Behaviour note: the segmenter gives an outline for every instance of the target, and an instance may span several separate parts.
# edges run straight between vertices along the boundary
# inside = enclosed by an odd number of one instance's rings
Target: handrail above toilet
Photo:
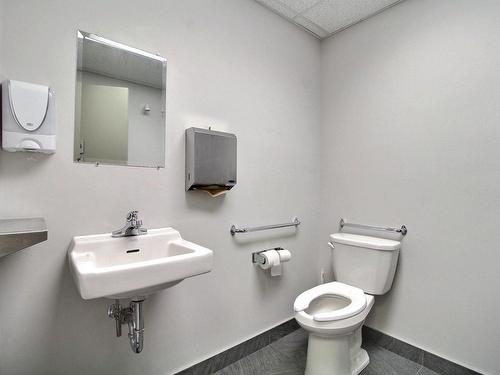
[[[255,227],[245,227],[241,228],[237,227],[234,225],[231,226],[230,231],[231,235],[233,235],[233,236],[237,233],[245,233],[265,230],[281,228],[290,227],[297,227],[301,224],[300,220],[296,217],[295,217],[292,222],[279,224],[275,224]]]
[[[382,231],[387,231],[399,233],[404,236],[407,234],[407,228],[404,224],[400,228],[392,227],[385,227],[368,225],[351,223],[347,222],[342,218],[340,220],[339,226],[340,224],[340,229],[344,229],[344,226],[348,226],[354,228],[371,230]]]

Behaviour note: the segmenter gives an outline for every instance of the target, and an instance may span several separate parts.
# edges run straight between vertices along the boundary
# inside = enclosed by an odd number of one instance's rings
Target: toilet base
[[[365,349],[361,349],[356,357],[357,358],[353,358],[352,367],[352,375],[357,375],[364,369],[368,366],[369,362],[369,358],[368,354]]]
[[[309,336],[307,357],[305,375],[358,375],[369,363],[369,357],[367,352],[360,347],[361,343],[361,326],[352,334],[348,335],[324,337],[310,333]]]

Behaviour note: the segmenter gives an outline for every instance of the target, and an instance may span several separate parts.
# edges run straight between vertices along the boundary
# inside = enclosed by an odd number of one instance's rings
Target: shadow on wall
[[[264,295],[264,293],[269,292],[273,290],[278,290],[280,284],[287,282],[283,280],[282,275],[278,276],[272,276],[269,269],[266,270],[256,265],[251,265],[253,266],[257,281],[253,284],[255,289],[259,291]],[[282,272],[287,273],[286,266]],[[250,256],[249,261],[250,263]]]
[[[404,237],[394,234],[389,234],[385,233],[382,235],[378,234],[378,237],[391,239],[401,241],[401,247],[398,258],[396,266],[396,270],[393,281],[392,286],[390,291],[383,295],[375,295],[374,311],[368,316],[367,321],[367,325],[371,327],[371,322],[376,316],[378,325],[380,323],[385,325],[393,319],[393,315],[390,310],[394,310],[394,305],[392,302],[392,295],[395,289],[399,288],[401,284],[397,281],[402,275],[398,270],[402,261],[402,258],[404,258]],[[386,306],[387,304],[388,308],[384,309],[384,313],[375,314],[375,311],[383,306]],[[374,232],[373,236],[377,236],[376,232]]]
[[[40,163],[44,164],[47,163],[51,155],[44,154],[40,153],[20,152],[9,152],[1,150],[2,155],[1,158],[3,163],[0,163],[0,172],[4,172],[2,165],[6,166],[9,165],[9,169],[8,174],[13,177],[21,176],[25,176],[26,174],[30,174],[31,171],[40,168]],[[0,137],[0,143],[1,141],[1,135]]]
[[[58,281],[56,284],[58,288],[54,298],[55,307],[51,317],[49,332],[51,332],[54,338],[53,342],[56,343],[62,342],[56,338],[65,337],[63,342],[71,342],[73,345],[78,346],[82,349],[94,346],[96,337],[95,334],[97,331],[104,332],[110,331],[110,335],[104,335],[98,339],[109,341],[113,336],[112,328],[106,316],[107,306],[111,300],[102,299],[88,300],[82,299],[77,290],[73,281],[68,264],[68,259],[66,255],[60,265],[60,269]],[[52,356],[60,350],[56,344],[51,350],[48,356]],[[109,351],[118,350],[109,346]],[[89,308],[89,305],[99,306],[96,308]],[[81,311],[85,311],[84,315]]]
[[[287,239],[297,236],[299,228],[294,229],[288,228],[282,228],[284,229],[271,230],[259,232],[236,234],[232,236],[232,242],[237,246],[241,247],[250,244],[257,248],[262,245],[267,244],[277,243],[277,241],[282,242]],[[267,220],[266,223],[261,224],[270,224],[270,220]],[[229,225],[227,229],[229,234],[230,227]],[[268,245],[269,247],[273,247],[272,245]],[[234,223],[235,225],[238,223]]]
[[[2,85],[0,82],[0,129],[3,129],[2,124],[2,102]],[[0,146],[2,143],[2,133],[0,130]]]

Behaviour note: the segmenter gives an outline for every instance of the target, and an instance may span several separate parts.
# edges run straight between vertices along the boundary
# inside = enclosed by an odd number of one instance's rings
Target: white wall
[[[340,215],[359,222],[408,225],[410,234],[406,235],[394,288],[387,296],[379,297],[368,325],[485,373],[498,374],[500,363],[493,350],[500,346],[500,333],[496,323],[499,306],[497,227],[500,205],[498,191],[500,63],[500,5],[495,0],[409,0],[324,42],[321,75],[319,42],[251,1],[198,0],[128,3],[126,8],[121,1],[0,0],[0,76],[47,84],[56,88],[58,107],[58,152],[52,156],[0,153],[0,217],[44,216],[48,220],[50,241],[0,260],[0,374],[168,374],[235,344],[290,317],[292,299],[317,281],[316,266],[309,258],[320,248],[321,268],[329,265],[328,234],[336,230]],[[76,47],[75,32],[79,28],[162,54],[168,59],[166,168],[159,171],[151,169],[81,165],[72,163],[73,145]],[[66,249],[72,236],[110,231],[121,225],[126,211],[133,208],[139,209],[147,227],[174,226],[184,237],[216,250],[214,272],[185,282],[146,301],[146,350],[138,356],[131,354],[126,338],[113,338],[113,324],[106,316],[107,300],[81,301],[67,270]],[[239,143],[239,184],[222,200],[184,191],[183,129],[195,125],[236,132]],[[295,255],[281,279],[270,279],[249,264],[250,251],[278,244],[290,247]],[[282,237],[287,231],[230,238],[229,224],[256,224],[287,220],[296,214],[304,221],[297,235]],[[323,213],[318,215],[320,176]],[[318,163],[321,155],[324,163],[320,174]],[[321,236],[313,228],[321,223]],[[321,111],[323,131],[319,129]]]
[[[0,76],[52,85],[57,92],[58,128],[58,150],[54,156],[0,153],[0,217],[45,216],[49,229],[49,241],[0,260],[0,374],[166,374],[198,361],[290,318],[294,297],[317,282],[316,264],[308,259],[315,251],[311,244],[318,219],[316,190],[319,178],[319,80],[320,46],[317,40],[250,0],[128,1],[124,7],[123,1],[2,0],[5,12],[0,22],[3,28]],[[76,46],[75,33],[78,28],[161,54],[168,59],[167,96],[167,145],[165,169],[113,167],[73,164],[73,147]],[[147,227],[174,226],[186,238],[215,250],[214,269],[210,274],[191,279],[146,300],[146,337],[144,353],[133,355],[125,337],[115,339],[113,322],[106,316],[107,300],[82,301],[68,272],[66,250],[72,236],[111,231],[122,225],[127,210],[138,209]],[[215,200],[200,192],[184,192],[184,129],[193,125],[231,131],[238,135],[238,185],[226,196]],[[272,279],[250,264],[250,252],[273,244],[289,247],[294,255],[282,278]],[[232,238],[229,233],[230,224],[262,224],[289,220],[296,214],[303,222],[296,236],[291,229]]]
[[[3,22],[0,22],[0,51],[2,50],[3,28]],[[3,1],[5,0],[1,0],[0,3],[0,20],[4,19],[3,18]],[[3,78],[2,73],[2,60],[0,57],[0,80],[4,79]],[[1,123],[1,119],[0,120]],[[1,118],[1,115],[0,117]]]
[[[493,0],[408,0],[382,14],[332,37],[322,45],[323,153],[324,158],[322,203],[322,238],[325,243],[328,234],[336,230],[340,215],[356,222],[395,225],[406,224],[410,230],[404,240],[398,271],[392,291],[386,297],[378,297],[367,325],[490,375],[500,373],[500,330],[498,323],[500,285],[498,275],[500,232],[498,226],[500,214],[500,29],[500,2]],[[322,245],[322,263],[327,263],[329,250]]]

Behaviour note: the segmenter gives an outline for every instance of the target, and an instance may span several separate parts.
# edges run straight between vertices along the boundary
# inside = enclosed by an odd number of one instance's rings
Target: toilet
[[[369,364],[369,357],[366,351],[361,348],[362,338],[362,326],[374,303],[374,295],[383,295],[391,289],[396,268],[401,245],[400,241],[346,233],[336,233],[331,235],[329,244],[332,248],[333,273],[336,281],[316,286],[304,292],[297,297],[294,304],[295,319],[309,333],[306,368],[305,375],[357,375]]]

